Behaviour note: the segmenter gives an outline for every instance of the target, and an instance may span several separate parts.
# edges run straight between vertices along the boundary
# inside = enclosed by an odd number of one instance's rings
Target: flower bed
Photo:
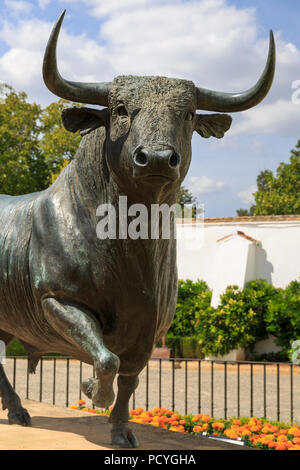
[[[291,426],[283,423],[271,422],[263,418],[259,419],[252,417],[244,417],[237,419],[233,418],[229,420],[217,419],[212,418],[207,414],[202,414],[183,416],[165,408],[155,408],[151,411],[146,411],[142,408],[138,408],[134,410],[130,410],[130,421],[142,424],[146,424],[176,432],[185,433],[196,435],[204,433],[208,435],[232,439],[240,439],[246,442],[248,446],[261,448],[267,450],[300,450],[300,425],[296,424]],[[79,400],[78,405],[72,405],[70,408],[106,416],[110,415],[111,410],[104,410],[89,408],[85,407],[85,400]]]

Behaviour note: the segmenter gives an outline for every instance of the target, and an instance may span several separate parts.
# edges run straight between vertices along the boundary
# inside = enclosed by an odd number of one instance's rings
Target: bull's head
[[[57,70],[56,46],[59,33],[65,12],[63,12],[53,29],[45,53],[43,68],[44,81],[49,90],[61,97],[76,102],[94,104],[108,107],[103,110],[87,108],[76,108],[65,110],[63,114],[63,121],[66,128],[73,132],[80,130],[83,134],[104,125],[107,130],[107,163],[113,177],[123,191],[128,194],[150,194],[156,198],[167,199],[169,194],[175,194],[188,170],[191,156],[191,140],[194,129],[204,138],[212,137],[222,138],[231,125],[232,118],[226,114],[196,114],[196,109],[221,112],[236,112],[248,109],[258,104],[267,94],[272,84],[275,68],[275,46],[272,30],[270,34],[269,56],[262,75],[255,86],[242,93],[223,93],[197,87],[190,81],[160,77],[144,77],[120,76],[110,83],[81,83],[68,81],[62,78]]]

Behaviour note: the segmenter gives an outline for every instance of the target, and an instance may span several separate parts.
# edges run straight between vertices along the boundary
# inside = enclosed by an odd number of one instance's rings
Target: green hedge
[[[246,287],[242,290],[235,286],[229,286],[221,297],[220,304],[217,308],[211,308],[207,311],[201,310],[197,310],[196,315],[198,322],[198,335],[205,354],[223,355],[236,348],[241,347],[252,350],[257,342],[267,338],[268,334],[266,320],[265,320],[269,305],[272,300],[277,294],[277,290],[271,285],[264,280],[255,280],[248,283]]]
[[[210,306],[211,294],[206,283],[202,281],[192,282],[191,280],[179,281],[178,299],[175,317],[167,336],[167,343],[175,345],[175,355],[184,357],[180,339],[187,342],[186,337],[191,337],[190,343],[196,340],[198,351],[201,350],[204,355],[223,355],[234,349],[242,347],[252,351],[257,342],[267,338],[270,333],[276,337],[275,343],[283,348],[283,356],[287,357],[292,341],[300,339],[300,281],[292,281],[285,289],[276,288],[264,280],[251,280],[242,290],[235,286],[229,286],[221,297],[219,306],[215,308]]]
[[[265,319],[267,327],[267,331],[277,337],[277,344],[285,350],[289,350],[291,346],[291,341],[298,340],[300,339],[300,281],[293,281],[284,289],[278,289],[277,294],[269,305]]]
[[[198,325],[196,315],[196,311],[200,310],[207,311],[210,307],[211,297],[212,293],[209,290],[207,284],[203,281],[194,282],[190,280],[182,281],[184,280],[179,280],[178,285],[178,292],[177,305],[174,319],[168,333],[179,337],[197,336],[198,332]]]
[[[183,358],[190,359],[197,358],[201,359],[204,358],[203,350],[201,345],[199,341],[199,338],[192,336],[185,337],[175,336],[168,332],[166,339],[166,344],[169,348],[173,350],[175,357],[179,358]]]
[[[27,356],[27,352],[22,344],[18,339],[15,339],[7,346],[6,351],[6,357],[17,356]],[[64,355],[57,353],[47,353],[49,354],[45,354],[45,356],[55,356],[59,357]]]
[[[27,354],[22,344],[19,340],[15,339],[7,346],[6,351],[6,355],[7,357],[12,356],[27,356]]]

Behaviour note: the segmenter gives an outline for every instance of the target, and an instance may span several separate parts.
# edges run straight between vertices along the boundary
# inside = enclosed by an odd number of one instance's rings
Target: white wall
[[[232,236],[217,242],[216,252],[214,255],[214,262],[212,266],[212,271],[215,273],[214,278],[214,283],[211,287],[213,291],[211,303],[212,307],[217,307],[220,302],[220,297],[229,285],[235,285],[241,288],[243,288],[248,280],[253,279],[255,264],[255,254],[256,244],[246,239],[241,237],[237,233]]]
[[[198,226],[190,240],[178,239],[177,244],[177,255],[178,273],[180,279],[205,280],[211,289],[215,285],[217,273],[215,267],[215,262],[218,245],[217,241],[223,237],[239,230],[261,242],[255,249],[255,262],[249,277],[265,279],[276,287],[284,287],[293,280],[300,278],[300,217],[297,221],[250,221],[244,222],[238,221],[205,223]],[[192,232],[192,227],[178,223],[178,229],[185,233]]]

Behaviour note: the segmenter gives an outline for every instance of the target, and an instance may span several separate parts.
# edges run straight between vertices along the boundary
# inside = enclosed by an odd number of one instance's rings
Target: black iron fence
[[[133,396],[130,404],[132,408],[142,407],[147,410],[156,407],[172,409],[184,414],[206,413],[217,418],[225,418],[243,416],[252,416],[263,417],[274,420],[300,423],[300,366],[287,363],[241,362],[176,359],[152,359],[140,375],[140,384]],[[53,404],[69,406],[76,403],[80,399],[85,399],[88,407],[93,405],[81,394],[80,385],[83,379],[96,375],[93,367],[68,357],[42,357],[35,375],[29,375],[27,359],[19,357],[7,357],[5,368],[14,388],[23,397]]]

